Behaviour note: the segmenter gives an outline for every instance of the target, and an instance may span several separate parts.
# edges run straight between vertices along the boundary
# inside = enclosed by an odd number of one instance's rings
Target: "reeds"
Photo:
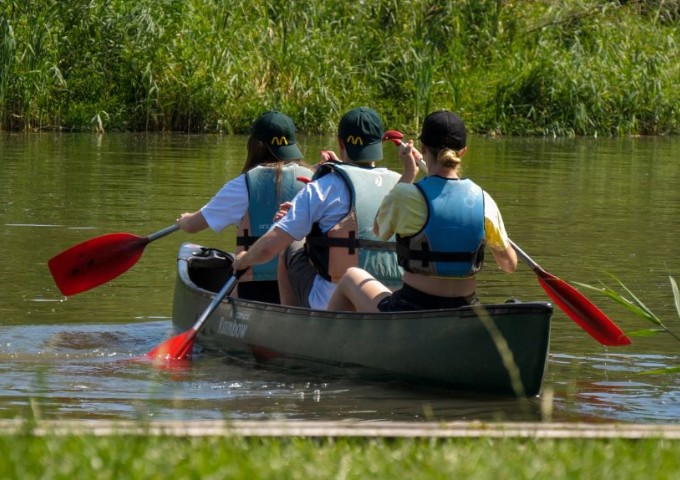
[[[603,283],[598,286],[580,283],[578,285],[601,293],[609,298],[637,317],[642,319],[652,324],[652,328],[643,329],[625,332],[628,336],[646,337],[658,334],[667,334],[680,343],[680,336],[668,327],[666,322],[655,313],[618,278],[614,275],[609,275],[618,285],[620,292],[608,286]],[[673,303],[680,320],[680,292],[677,283],[673,277],[669,275],[669,280],[673,297]],[[676,366],[643,372],[648,374],[669,373],[680,373],[680,366]]]
[[[266,108],[277,108],[293,116],[300,131],[311,133],[332,132],[345,109],[367,104],[382,112],[387,126],[416,132],[424,115],[436,108],[450,108],[462,114],[472,131],[508,134],[577,135],[675,134],[680,130],[679,55],[678,2],[625,2],[598,0],[567,0],[560,2],[507,2],[499,0],[366,0],[358,3],[335,0],[236,0],[229,2],[150,0],[96,0],[77,2],[5,0],[0,6],[0,128],[10,130],[60,129],[89,130],[94,117],[99,129],[204,132],[245,132],[253,117]]]

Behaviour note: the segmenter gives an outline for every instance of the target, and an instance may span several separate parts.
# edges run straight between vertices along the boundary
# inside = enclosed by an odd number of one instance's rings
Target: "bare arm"
[[[515,250],[512,246],[508,246],[508,248],[504,250],[498,250],[491,248],[494,258],[496,262],[503,271],[507,273],[512,273],[516,271],[517,265],[517,258]]]
[[[240,253],[236,258],[233,264],[234,270],[242,270],[254,265],[265,263],[273,258],[277,255],[293,242],[294,238],[289,234],[277,227],[274,227],[261,237],[246,251]]]
[[[189,233],[195,233],[201,231],[205,229],[209,226],[205,218],[200,210],[190,213],[182,213],[177,223],[181,229]]]

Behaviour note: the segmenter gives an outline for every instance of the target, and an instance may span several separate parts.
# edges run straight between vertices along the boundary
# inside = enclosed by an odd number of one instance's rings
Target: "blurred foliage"
[[[507,0],[364,0],[356,3],[337,0],[235,0],[228,2],[201,0],[4,0],[0,5],[0,128],[7,130],[91,130],[169,131],[243,133],[260,111],[274,107],[292,116],[301,132],[331,133],[344,110],[366,104],[380,111],[387,126],[416,132],[424,115],[435,108],[448,108],[460,113],[472,131],[497,135],[657,135],[677,133],[680,125],[679,46],[680,0],[625,1],[585,0],[538,0],[530,2]]]

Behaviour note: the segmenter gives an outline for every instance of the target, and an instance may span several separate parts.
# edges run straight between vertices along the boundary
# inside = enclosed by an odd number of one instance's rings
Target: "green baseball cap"
[[[295,127],[291,118],[284,114],[273,110],[261,114],[255,121],[252,127],[251,134],[256,138],[266,144],[274,156],[281,160],[293,160],[302,159],[303,155],[297,145],[295,137]]]
[[[360,162],[377,161],[382,160],[383,156],[382,140],[384,131],[382,122],[377,112],[371,108],[363,107],[358,107],[347,112],[342,118],[339,125],[338,135],[343,142],[348,155],[351,160],[355,162]]]

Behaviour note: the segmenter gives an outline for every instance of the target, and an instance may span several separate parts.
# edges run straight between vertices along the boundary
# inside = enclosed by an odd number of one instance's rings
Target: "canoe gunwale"
[[[357,312],[318,310],[309,308],[274,304],[253,300],[247,300],[236,297],[229,296],[222,302],[240,306],[246,306],[255,309],[285,314],[348,320],[355,319],[397,320],[405,318],[431,319],[436,318],[444,318],[449,319],[453,313],[457,317],[477,317],[480,306],[467,306],[453,309],[440,309],[399,312]],[[189,255],[198,248],[204,249],[208,248],[186,242],[181,248],[178,258],[178,277],[187,287],[204,294],[207,299],[212,299],[219,288],[213,290],[204,288],[194,283],[189,271]],[[530,313],[552,313],[553,309],[552,304],[542,301],[495,304],[482,304],[481,308],[486,309],[492,315],[499,315],[508,314],[519,311]]]
[[[361,368],[368,372],[379,372],[414,383],[425,383],[456,390],[518,396],[534,396],[540,392],[548,355],[552,305],[547,302],[505,303],[453,309],[410,312],[387,312],[365,313],[314,310],[227,297],[205,324],[196,341],[202,346],[238,356],[245,353],[270,363],[301,360],[311,364]],[[202,246],[188,243],[180,247],[173,310],[173,323],[178,330],[188,329],[214,297],[215,292],[197,285],[191,279],[191,258]],[[510,363],[515,365],[523,388],[518,389],[502,352],[504,348],[510,353]],[[506,347],[501,347],[493,335],[499,335]]]

